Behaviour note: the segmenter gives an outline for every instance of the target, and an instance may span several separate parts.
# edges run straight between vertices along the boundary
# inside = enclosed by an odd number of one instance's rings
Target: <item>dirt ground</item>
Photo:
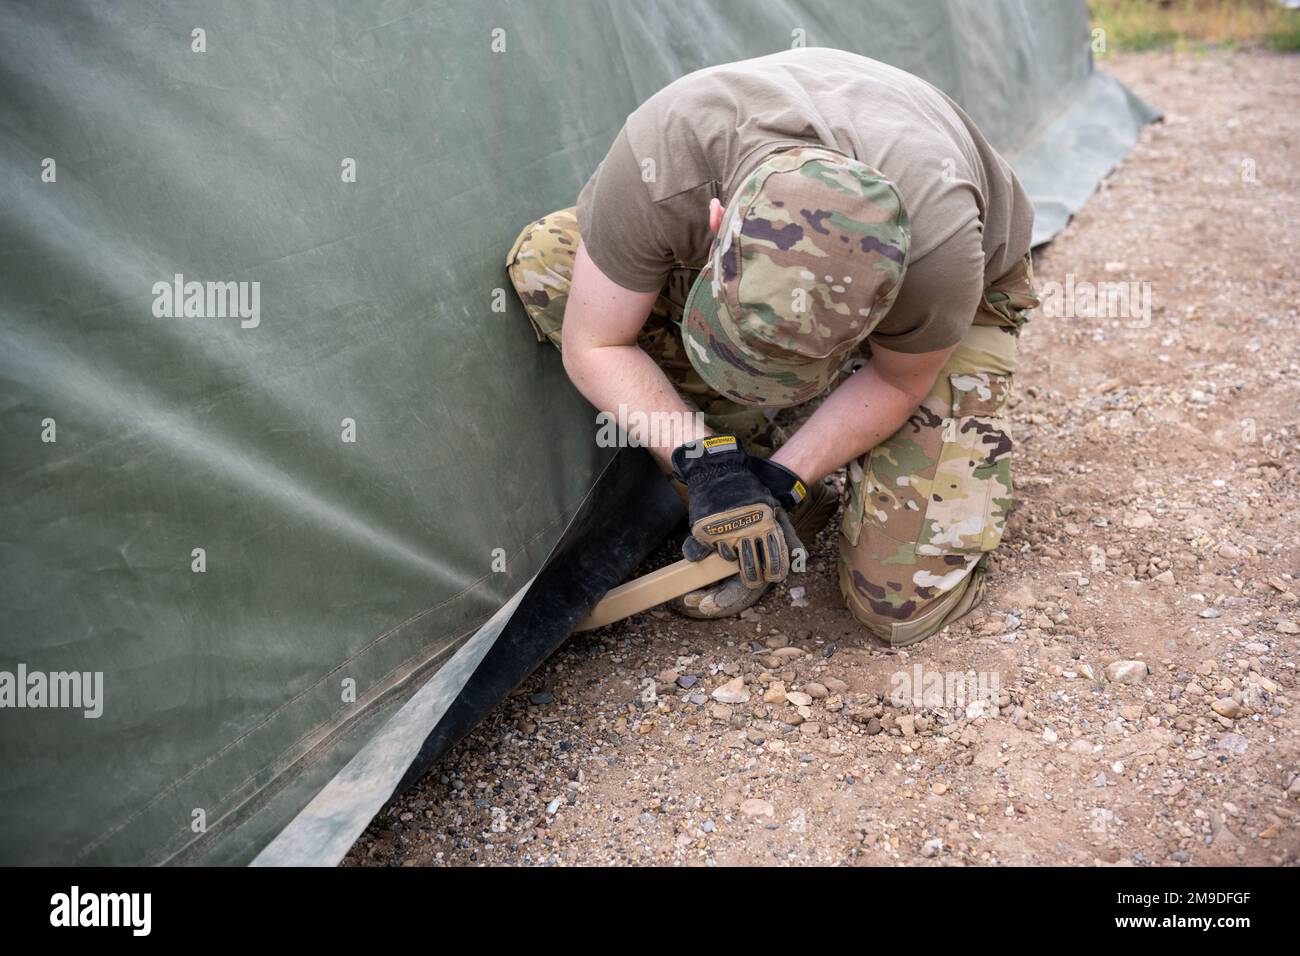
[[[1300,637],[1300,367],[1296,264],[1300,231],[1300,57],[1226,53],[1123,56],[1105,66],[1167,113],[1040,258],[1038,282],[1149,282],[1152,319],[1037,315],[1025,331],[1013,413],[1018,501],[996,559],[988,598],[971,616],[909,651],[893,651],[865,636],[842,606],[834,578],[835,525],[820,537],[807,573],[772,591],[747,619],[697,624],[658,610],[571,640],[431,773],[374,820],[344,865],[819,864],[1278,865],[1300,859],[1300,743],[1296,667]],[[968,674],[997,684],[992,705],[953,693],[933,700],[925,675]],[[927,696],[916,702],[891,699],[918,667]],[[720,703],[713,693],[740,676],[747,702]]]

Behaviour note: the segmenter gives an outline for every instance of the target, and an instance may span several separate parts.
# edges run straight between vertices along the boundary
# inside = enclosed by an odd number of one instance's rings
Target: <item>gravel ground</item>
[[[1121,56],[1106,66],[1166,112],[1037,264],[1039,282],[1149,282],[1152,320],[1038,315],[1025,332],[1014,417],[1018,497],[986,601],[974,614],[909,652],[895,652],[865,637],[842,607],[833,578],[835,534],[830,528],[814,549],[811,573],[774,590],[746,620],[696,624],[657,610],[571,640],[432,772],[375,818],[344,865],[821,864],[1283,865],[1300,858],[1300,750],[1295,703],[1300,616],[1300,362],[1296,299],[1300,58],[1254,53]],[[974,673],[993,698],[894,699],[918,667],[924,676]]]

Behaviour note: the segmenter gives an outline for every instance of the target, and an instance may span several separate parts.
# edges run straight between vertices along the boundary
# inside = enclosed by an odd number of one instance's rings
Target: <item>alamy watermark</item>
[[[171,281],[162,280],[152,284],[153,297],[152,314],[158,318],[240,318],[241,328],[256,328],[260,323],[260,281],[186,281],[183,274],[177,272]]]
[[[1151,323],[1151,283],[1146,280],[1093,282],[1089,280],[1077,280],[1073,273],[1067,273],[1064,283],[1051,279],[1039,284],[1040,308],[1044,315],[1055,318],[1086,318],[1125,319],[1128,329],[1150,328]]]
[[[14,671],[0,670],[0,708],[26,709],[31,708],[68,709],[82,709],[85,719],[97,719],[103,712],[103,672],[56,671],[48,672],[28,669],[26,663],[19,663]]]
[[[911,671],[899,671],[891,674],[889,698],[894,707],[965,708],[973,703],[980,702],[996,705],[1000,692],[1000,678],[997,672],[956,671],[952,672],[932,670],[926,672],[918,662]]]
[[[597,428],[596,443],[598,447],[676,447],[693,437],[708,433],[702,412],[673,412],[629,410],[627,404],[619,404],[617,414],[604,411],[599,412],[596,417]]]

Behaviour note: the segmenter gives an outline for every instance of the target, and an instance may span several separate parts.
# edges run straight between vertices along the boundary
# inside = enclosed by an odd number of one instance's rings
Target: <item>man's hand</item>
[[[738,561],[741,582],[748,588],[762,588],[766,583],[784,580],[790,571],[790,550],[802,547],[783,508],[749,466],[747,456],[734,436],[716,436],[686,443],[673,450],[672,459],[675,476],[686,484],[692,534],[683,544],[682,552],[688,560],[699,561],[716,548],[725,559]]]

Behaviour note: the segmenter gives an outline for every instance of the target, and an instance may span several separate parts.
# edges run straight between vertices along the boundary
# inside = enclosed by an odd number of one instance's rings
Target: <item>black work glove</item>
[[[753,472],[787,512],[791,511],[807,497],[807,488],[796,473],[780,464],[765,458],[754,455],[747,455],[748,468]]]
[[[691,534],[681,548],[686,559],[699,562],[716,548],[724,559],[737,561],[741,581],[747,588],[761,588],[768,582],[783,581],[790,571],[790,549],[802,547],[782,506],[748,465],[749,458],[735,436],[723,435],[688,442],[675,449],[672,456],[674,475],[687,485]]]

